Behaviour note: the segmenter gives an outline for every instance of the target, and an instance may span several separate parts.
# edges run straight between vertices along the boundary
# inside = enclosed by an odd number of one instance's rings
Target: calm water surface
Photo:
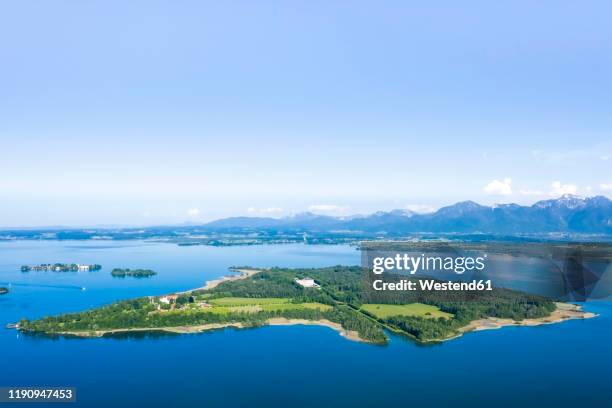
[[[471,334],[437,346],[422,346],[394,336],[388,346],[375,346],[347,341],[329,328],[309,326],[271,327],[243,330],[231,329],[192,335],[147,335],[93,339],[53,339],[23,335],[0,327],[0,386],[77,386],[78,403],[65,405],[73,407],[147,406],[154,407],[311,407],[411,406],[496,407],[569,407],[612,406],[612,302],[590,302],[585,308],[602,315],[594,319],[530,328],[508,328]],[[240,247],[180,247],[169,244],[138,242],[91,242],[22,241],[0,243],[0,285],[12,284],[10,294],[0,297],[0,324],[69,311],[77,311],[131,297],[161,294],[200,286],[206,281],[226,274],[231,265],[310,267],[360,263],[359,253],[349,246],[321,246],[287,245]],[[98,263],[104,267],[101,271],[72,273],[33,272],[22,274],[18,266],[48,262]],[[114,279],[109,275],[113,267],[150,268],[160,273],[152,279]]]

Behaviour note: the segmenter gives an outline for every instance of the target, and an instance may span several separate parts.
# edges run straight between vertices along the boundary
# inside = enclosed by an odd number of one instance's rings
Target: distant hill
[[[362,239],[376,239],[380,237],[416,237],[420,236],[437,237],[452,235],[459,239],[475,240],[488,239],[577,239],[612,240],[612,200],[602,196],[584,198],[572,195],[566,195],[556,199],[539,201],[530,206],[511,204],[484,206],[469,200],[441,208],[434,213],[420,214],[405,210],[380,211],[373,214],[335,217],[306,212],[283,218],[251,217],[231,217],[203,224],[164,225],[160,226],[112,228],[95,227],[85,228],[72,228],[0,229],[0,241],[26,239],[49,240],[124,240],[147,239],[171,240],[182,245],[244,245],[286,242],[333,243],[351,242]]]
[[[395,210],[388,212],[378,212],[367,216],[335,217],[304,213],[285,218],[245,217],[232,217],[211,222],[202,226],[203,229],[218,231],[272,230],[277,231],[333,232],[338,231],[361,233],[383,233],[392,235],[412,233],[475,233],[498,234],[567,233],[612,234],[612,201],[604,196],[588,197],[587,198],[571,195],[565,195],[557,199],[539,201],[529,207],[515,204],[506,204],[491,206],[484,206],[471,201],[460,202],[428,214],[417,214],[409,211]]]

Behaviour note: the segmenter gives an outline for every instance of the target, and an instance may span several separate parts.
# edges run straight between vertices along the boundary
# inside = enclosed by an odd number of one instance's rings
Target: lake
[[[371,406],[542,407],[611,406],[612,396],[612,302],[600,301],[586,303],[586,310],[601,314],[598,318],[537,327],[513,327],[470,334],[439,345],[425,346],[394,336],[388,346],[376,346],[348,341],[329,328],[313,326],[268,327],[240,330],[231,329],[188,335],[145,334],[99,339],[69,339],[24,335],[3,326],[20,319],[83,310],[126,298],[167,293],[202,286],[205,281],[228,274],[227,268],[234,265],[301,267],[360,264],[360,253],[350,246],[267,245],[239,247],[178,246],[173,244],[132,241],[0,241],[0,287],[11,283],[9,295],[0,296],[0,345],[1,355],[0,386],[73,386],[77,388],[77,407],[142,406],[155,407],[363,407]],[[94,272],[20,272],[19,265],[59,262],[100,263],[104,269]],[[149,268],[159,273],[151,279],[119,279],[109,276],[114,267]]]

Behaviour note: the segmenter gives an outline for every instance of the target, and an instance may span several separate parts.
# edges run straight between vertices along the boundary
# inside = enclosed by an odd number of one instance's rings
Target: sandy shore
[[[160,327],[137,328],[91,331],[75,331],[59,332],[56,334],[84,337],[100,337],[109,334],[161,331],[171,333],[183,334],[204,332],[208,330],[221,329],[228,327],[239,328],[246,327],[240,323],[230,323],[224,323],[210,324],[191,326]],[[315,321],[299,319],[273,318],[266,321],[266,325],[276,326],[297,325],[315,325],[328,327],[338,332],[342,336],[349,340],[365,342],[361,339],[356,331],[350,331],[343,328],[340,324],[324,319]]]
[[[367,342],[367,341],[359,337],[358,332],[344,329],[340,324],[329,321],[330,320],[323,319],[315,321],[300,319],[273,318],[267,320],[265,324],[275,326],[284,325],[315,325],[328,327],[339,332],[339,334],[347,339],[354,341]]]
[[[233,281],[238,280],[245,279],[257,273],[261,272],[261,270],[253,269],[234,269],[233,271],[239,272],[239,275],[225,276],[221,278],[213,280],[207,281],[204,287],[199,289],[211,289],[226,281]]]
[[[90,331],[77,331],[57,332],[56,334],[77,336],[80,337],[100,337],[106,334],[114,334],[136,332],[148,332],[161,331],[171,333],[183,334],[192,333],[197,333],[209,330],[220,329],[228,327],[241,328],[245,327],[240,323],[230,323],[224,323],[210,324],[191,326],[159,327],[137,328]]]
[[[568,320],[579,319],[586,319],[598,316],[593,313],[583,311],[582,306],[574,304],[555,302],[557,309],[549,316],[541,318],[531,319],[525,319],[521,321],[516,321],[511,319],[491,318],[481,319],[473,321],[469,324],[460,329],[461,334],[472,331],[488,330],[511,326],[535,326],[558,323]]]
[[[198,290],[212,289],[222,283],[227,281],[231,281],[245,279],[257,273],[261,272],[261,270],[253,269],[232,269],[232,271],[238,272],[238,275],[225,276],[217,279],[211,280],[206,282],[204,286],[180,292],[176,292],[176,294],[187,294],[193,291]]]

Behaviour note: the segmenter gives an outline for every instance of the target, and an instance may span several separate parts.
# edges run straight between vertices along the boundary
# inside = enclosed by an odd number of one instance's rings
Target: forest
[[[113,277],[125,278],[123,277],[146,278],[151,277],[157,274],[155,271],[148,269],[135,269],[123,268],[125,269],[119,268],[115,268],[110,272]]]

